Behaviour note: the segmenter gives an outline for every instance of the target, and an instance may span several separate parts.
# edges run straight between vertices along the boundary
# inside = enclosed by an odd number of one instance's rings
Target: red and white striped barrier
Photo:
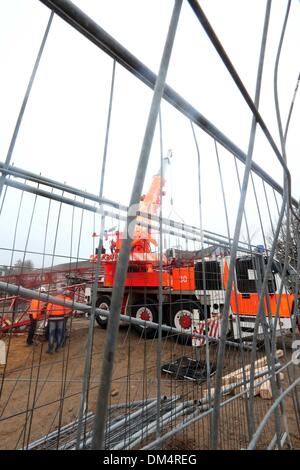
[[[208,337],[213,338],[219,338],[221,329],[221,318],[220,313],[207,320],[208,332]],[[199,319],[199,314],[200,313],[196,314],[197,311],[194,311],[193,316],[192,329],[193,333],[202,334],[200,335],[205,335],[205,321]],[[205,345],[207,339],[197,337],[192,335],[192,345],[195,347],[199,347]]]

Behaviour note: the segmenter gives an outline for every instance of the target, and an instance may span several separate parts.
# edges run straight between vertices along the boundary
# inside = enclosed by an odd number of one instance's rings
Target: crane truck
[[[230,256],[221,254],[207,256],[204,249],[201,255],[184,257],[178,250],[170,249],[163,255],[163,269],[160,277],[159,255],[155,250],[157,243],[150,229],[140,224],[142,217],[138,216],[132,242],[121,313],[145,321],[158,322],[158,306],[160,279],[162,279],[163,299],[162,308],[164,324],[182,331],[190,333],[204,331],[204,311],[208,319],[208,336],[219,337],[229,270]],[[248,338],[253,334],[259,299],[258,279],[262,277],[267,258],[264,254],[258,252],[237,257],[235,264],[234,280],[230,300],[230,318],[228,335],[235,339]],[[268,302],[266,298],[264,306],[274,318],[279,301],[279,320],[276,327],[285,330],[291,329],[291,320],[295,299],[292,287],[292,281],[295,274],[290,267],[285,277],[282,296],[279,295],[282,272],[281,264],[274,260],[268,280]],[[92,256],[91,262],[96,262],[97,256],[101,256],[102,275],[98,282],[96,307],[109,311],[117,264],[122,242],[122,233],[116,230],[111,239],[111,253],[103,253]],[[139,210],[141,213],[156,214],[161,203],[160,197],[161,189],[165,183],[165,171],[170,161],[170,155],[163,160],[163,171],[154,176],[148,193],[141,198]],[[151,338],[155,336],[156,330],[141,324],[133,326],[139,333]],[[95,318],[100,327],[106,328],[108,321],[107,317],[99,314]],[[178,335],[179,341],[186,341],[187,335]],[[87,292],[91,297],[90,287]],[[238,326],[237,317],[240,321]]]

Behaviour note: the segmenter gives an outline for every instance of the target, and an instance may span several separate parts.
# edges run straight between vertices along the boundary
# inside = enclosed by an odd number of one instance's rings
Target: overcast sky
[[[26,111],[12,159],[15,165],[98,194],[112,67],[112,60],[58,17],[54,17],[48,40]],[[251,113],[188,5],[184,1],[167,79],[168,83],[241,148],[246,153],[251,123]],[[0,0],[0,152],[4,161],[25,90],[50,13],[38,0]],[[152,95],[152,91],[117,64],[107,169],[103,195],[124,204],[128,204]],[[76,4],[150,68],[157,73],[173,5],[173,0],[76,0]],[[201,5],[251,95],[254,96],[255,84],[266,2],[262,0],[203,0]],[[199,224],[197,157],[189,121],[164,102],[162,108],[163,150],[173,149],[173,159],[167,182],[164,214],[168,215],[172,195],[175,211],[171,216],[195,224]],[[49,202],[38,197],[35,207],[33,195],[24,195],[14,244],[14,233],[21,194],[9,188],[0,219],[0,247],[25,249],[30,217],[34,213],[27,249],[43,251]],[[85,213],[80,232],[81,212],[76,210],[72,220],[72,209],[64,206],[59,214],[59,204],[52,203],[50,209],[46,251],[88,257],[93,247],[94,217]],[[196,130],[201,154],[201,174],[204,228],[227,234],[214,142],[202,131]],[[300,2],[293,0],[279,68],[279,96],[284,124],[299,73]],[[274,104],[273,79],[275,58],[287,2],[283,0],[273,0],[262,88],[261,113],[279,146]],[[287,144],[288,161],[292,175],[292,194],[298,199],[300,195],[299,156],[300,97],[296,101]],[[233,233],[239,194],[233,158],[228,152],[219,147],[231,232]],[[282,185],[282,170],[262,133],[258,131],[253,159]],[[145,183],[145,192],[159,166],[159,137],[156,131]],[[247,200],[247,212],[251,233],[260,227],[251,186]],[[261,183],[255,178],[265,232],[269,234],[271,227]],[[277,211],[273,193],[267,189],[272,217],[275,221]],[[10,263],[10,255],[2,249],[0,263]],[[258,229],[255,241],[260,243],[263,237]],[[59,228],[55,248],[54,243],[58,218]],[[107,228],[116,222],[108,220]],[[239,165],[241,177],[243,166]]]

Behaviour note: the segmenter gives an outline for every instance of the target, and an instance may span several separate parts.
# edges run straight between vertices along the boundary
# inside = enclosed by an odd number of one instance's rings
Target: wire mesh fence
[[[291,179],[286,159],[286,142],[291,113],[283,132],[279,106],[276,111],[281,142],[279,150],[258,110],[271,4],[266,3],[254,102],[250,97],[198,2],[175,0],[157,76],[77,7],[66,0],[40,0],[51,12],[5,161],[1,163],[0,251],[3,262],[0,284],[0,326],[2,350],[0,376],[0,425],[1,449],[248,449],[300,448],[299,359],[299,256],[298,203],[291,195]],[[22,121],[47,40],[57,16],[63,19],[110,56],[112,69],[105,120],[106,124],[98,194],[12,165],[12,157]],[[193,107],[165,83],[182,8],[191,8],[241,93],[253,116],[247,154],[241,150]],[[110,158],[109,148],[117,79],[123,68],[153,89],[129,205],[104,197]],[[176,156],[164,149],[165,118],[170,105],[176,108],[176,115],[186,130],[194,158],[187,163],[192,166],[194,193],[187,192],[188,182],[175,190],[196,212],[195,224],[184,222],[176,212],[171,193],[170,208],[164,201],[168,172]],[[255,135],[262,132],[281,165],[284,184],[283,188],[253,160]],[[153,177],[148,191],[142,195],[152,144],[160,170]],[[211,206],[217,219],[222,220],[223,232],[206,229],[205,222]],[[210,158],[207,164],[202,145],[208,149]],[[80,174],[83,162],[72,162]],[[257,234],[250,233],[254,219]],[[254,243],[253,238],[262,240],[261,246]],[[224,168],[230,167],[230,178]]]

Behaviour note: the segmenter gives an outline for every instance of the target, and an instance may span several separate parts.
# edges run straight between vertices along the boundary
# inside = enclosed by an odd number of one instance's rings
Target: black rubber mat
[[[193,359],[186,356],[182,356],[174,361],[163,365],[161,371],[173,375],[175,379],[186,379],[194,381],[198,383],[205,382],[207,379],[207,369],[205,361],[197,361]],[[214,375],[216,368],[213,364],[210,364],[210,376]]]

